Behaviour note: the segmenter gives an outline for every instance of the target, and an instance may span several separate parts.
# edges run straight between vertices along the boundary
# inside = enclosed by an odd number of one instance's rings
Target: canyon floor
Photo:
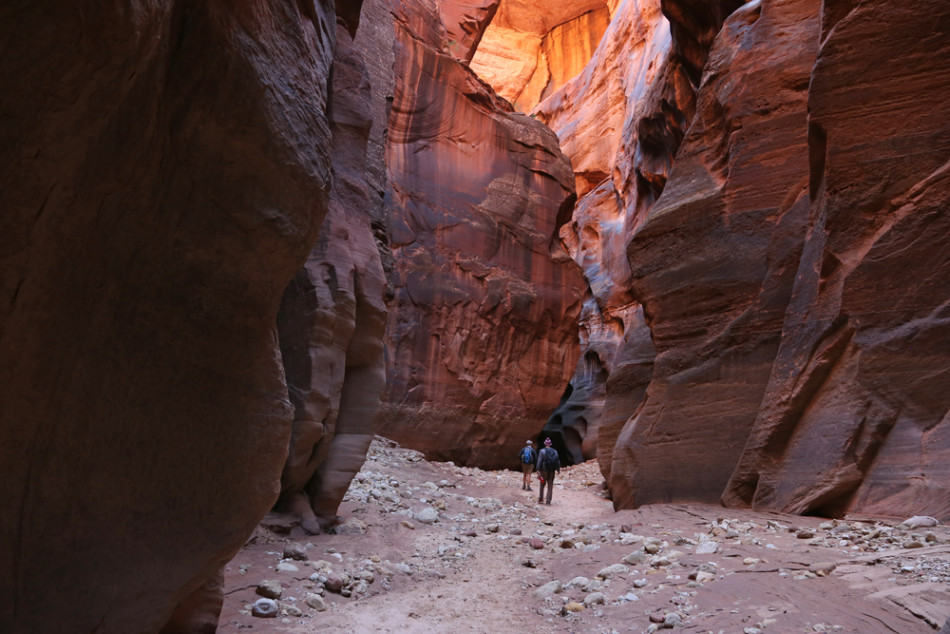
[[[850,517],[840,520],[746,511],[703,505],[664,504],[614,513],[595,462],[562,468],[551,506],[537,504],[537,477],[530,492],[521,489],[521,474],[514,471],[493,472],[424,460],[423,455],[378,437],[339,511],[343,521],[335,534],[308,536],[288,517],[270,514],[225,571],[225,601],[218,630],[222,632],[647,632],[661,630],[755,634],[795,632],[935,632],[950,616],[950,526],[901,528],[901,518]],[[253,605],[264,593],[277,601],[259,606],[279,611],[272,619],[252,615]]]

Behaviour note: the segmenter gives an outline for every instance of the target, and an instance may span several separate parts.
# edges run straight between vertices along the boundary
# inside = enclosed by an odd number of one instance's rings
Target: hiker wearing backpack
[[[530,476],[534,469],[534,465],[537,458],[537,452],[533,449],[533,444],[531,440],[527,440],[525,445],[519,453],[519,457],[522,465],[523,473],[523,490],[532,490],[530,486]]]
[[[550,438],[546,438],[544,442],[544,448],[539,452],[536,465],[540,482],[538,503],[542,503],[544,496],[545,486],[547,486],[546,504],[550,505],[553,491],[555,472],[559,473],[560,469],[559,453],[551,446],[552,442]]]

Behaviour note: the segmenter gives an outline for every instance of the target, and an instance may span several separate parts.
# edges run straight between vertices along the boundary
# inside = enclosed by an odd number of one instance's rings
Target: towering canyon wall
[[[576,458],[597,454],[618,506],[686,499],[831,514],[854,510],[895,514],[926,512],[947,518],[948,404],[938,388],[950,370],[945,304],[949,296],[943,251],[946,196],[950,31],[946,8],[936,2],[914,12],[875,2],[825,6],[814,0],[771,0],[715,3],[627,1],[616,3],[611,23],[584,72],[536,105],[533,113],[555,130],[573,165],[579,202],[562,236],[589,283],[581,320],[584,352],[564,400],[545,429],[568,437]],[[872,55],[861,42],[876,42]]]
[[[573,179],[568,161],[558,149],[555,134],[528,116],[517,114],[450,51],[445,3],[423,2],[395,3],[395,81],[387,147],[387,163],[392,191],[393,296],[387,329],[388,382],[382,420],[382,433],[436,457],[485,466],[508,466],[525,439],[535,436],[559,398],[577,359],[577,318],[584,281],[558,239],[558,224],[568,218],[574,202]]]
[[[331,3],[134,3],[128,6],[88,3],[15,3],[0,9],[0,37],[12,53],[0,59],[0,155],[4,167],[0,194],[0,410],[3,519],[0,523],[0,630],[7,632],[147,632],[160,630],[183,601],[168,631],[212,631],[217,610],[202,600],[214,594],[214,573],[240,546],[277,497],[293,418],[275,329],[281,294],[310,251],[326,214],[331,180],[331,132],[327,117],[327,85],[333,54],[335,16]],[[43,589],[56,585],[55,600]]]
[[[280,347],[294,418],[287,462],[283,470],[280,507],[301,517],[303,529],[315,534],[332,521],[353,476],[361,467],[376,427],[376,417],[385,381],[383,342],[386,318],[384,299],[385,278],[379,248],[372,228],[374,219],[381,215],[383,182],[374,178],[366,157],[369,142],[376,100],[361,53],[342,24],[337,26],[335,58],[331,70],[329,106],[333,180],[328,209],[316,245],[285,291],[277,318]]]
[[[889,514],[915,512],[950,519],[950,396],[945,389],[950,375],[950,250],[946,247],[950,214],[950,6],[941,2],[920,3],[911,8],[878,0],[825,7],[821,27],[821,43],[809,90],[809,177],[810,205],[807,234],[781,342],[760,411],[726,492],[726,500],[801,512],[833,513],[848,509]],[[871,56],[858,50],[865,42],[876,42]]]

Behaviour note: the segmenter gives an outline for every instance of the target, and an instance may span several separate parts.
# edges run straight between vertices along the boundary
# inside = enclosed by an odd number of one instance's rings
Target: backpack
[[[540,451],[540,470],[550,472],[560,468],[560,463],[558,454],[556,450],[550,447],[546,447]]]
[[[524,447],[521,452],[521,462],[525,464],[533,463],[535,459],[534,452],[533,448],[529,447]]]

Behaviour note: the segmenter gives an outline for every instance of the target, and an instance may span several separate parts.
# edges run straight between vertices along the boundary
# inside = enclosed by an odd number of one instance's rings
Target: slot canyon
[[[0,633],[172,633],[231,631],[712,632],[950,632],[950,2],[868,0],[400,0],[14,2],[0,7],[0,206],[0,495]],[[519,449],[547,438],[560,456],[553,506],[537,506],[520,479]],[[261,581],[286,574],[285,593]]]

